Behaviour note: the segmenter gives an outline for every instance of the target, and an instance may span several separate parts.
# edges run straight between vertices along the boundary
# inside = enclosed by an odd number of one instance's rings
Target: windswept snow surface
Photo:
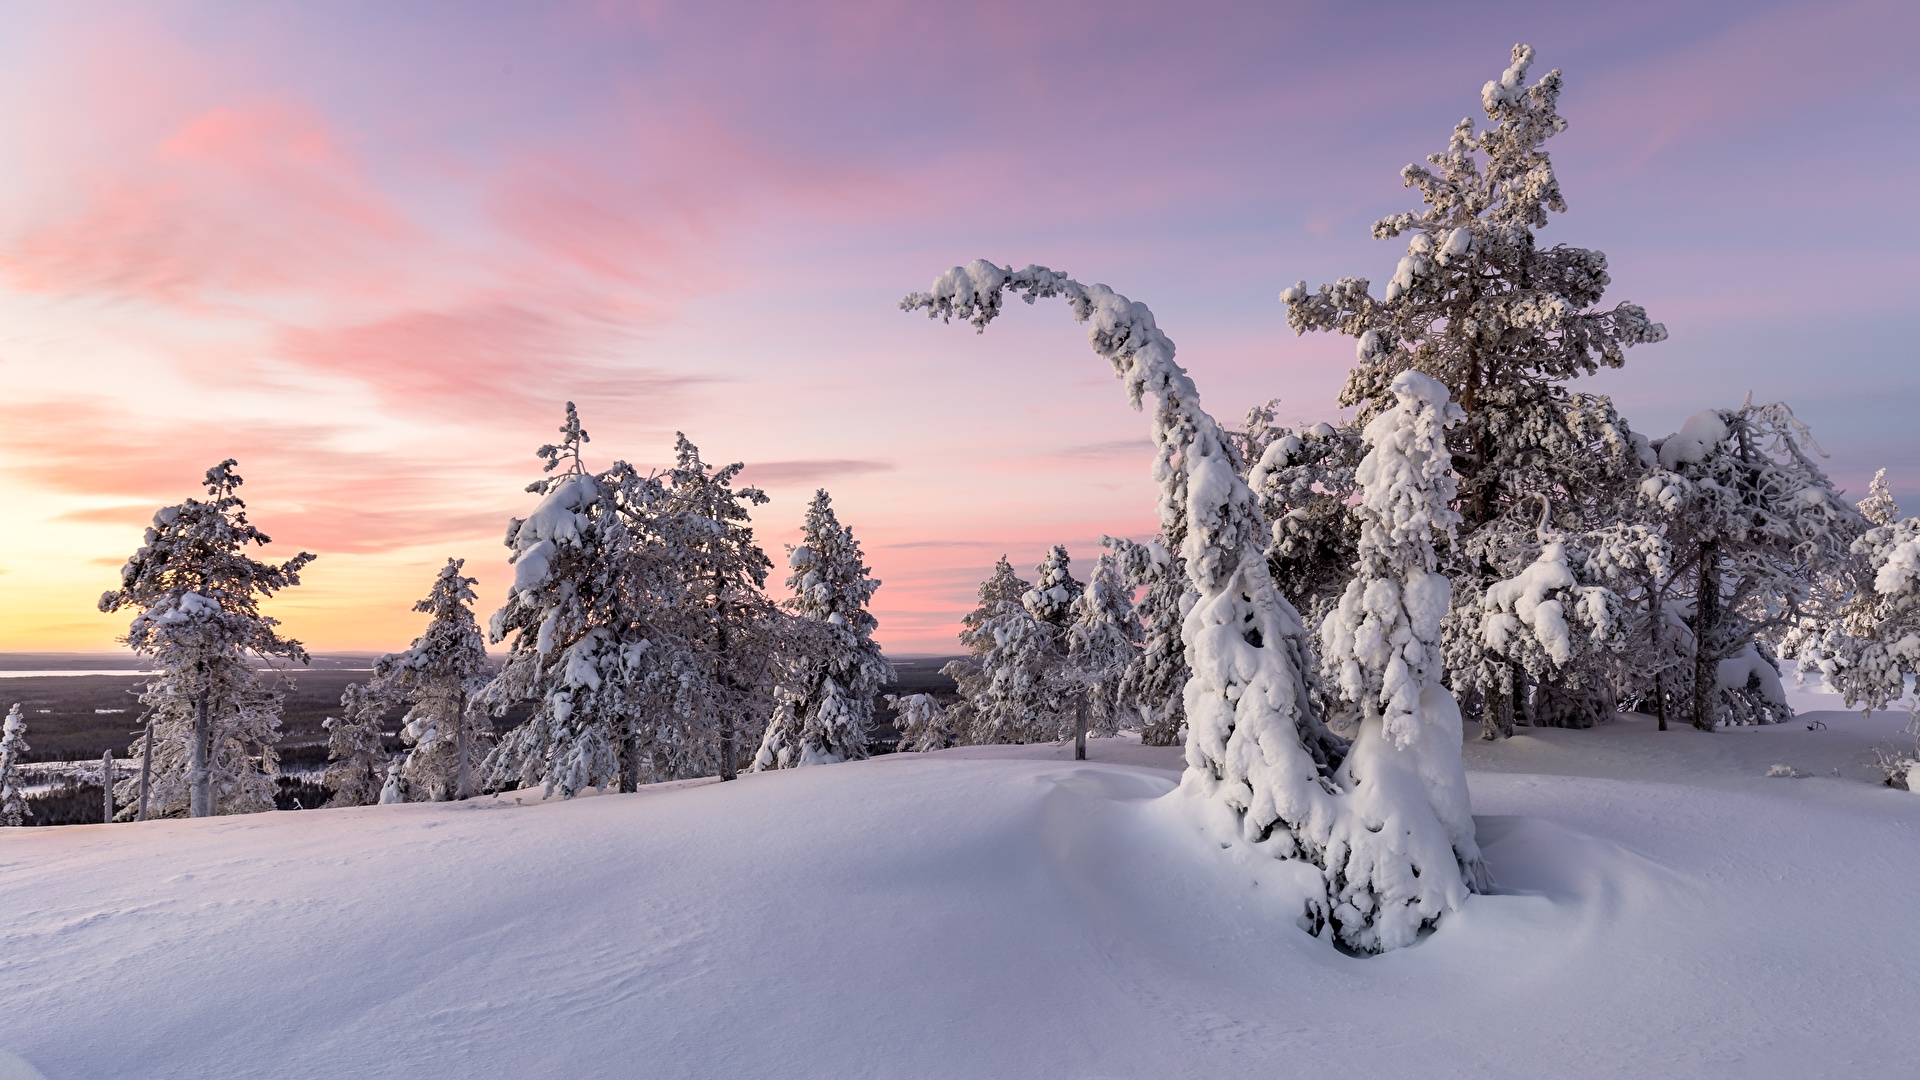
[[[1087,764],[1059,745],[960,749],[556,801],[528,793],[472,801],[0,832],[0,1064],[16,1053],[49,1077],[361,1076],[500,1077],[1790,1077],[1907,1075],[1919,1057],[1920,797],[1866,782],[1866,747],[1898,731],[1901,715],[1827,712],[1820,732],[1801,723],[1707,734],[1630,719],[1586,731],[1540,730],[1467,750],[1480,843],[1504,891],[1473,897],[1420,945],[1373,958],[1348,957],[1297,929],[1300,866],[1206,846],[1180,806],[1152,798],[1173,788],[1180,749],[1095,739]],[[1812,776],[1767,779],[1776,762]]]

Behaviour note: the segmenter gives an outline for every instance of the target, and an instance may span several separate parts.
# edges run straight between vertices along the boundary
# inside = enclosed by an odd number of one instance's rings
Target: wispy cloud
[[[992,540],[927,539],[923,540],[884,544],[880,546],[890,549],[910,550],[915,549],[941,549],[946,548],[963,549],[986,548],[1000,546],[1002,541]]]
[[[1150,438],[1138,437],[1082,444],[1066,447],[1055,452],[1053,457],[1071,460],[1101,460],[1124,457],[1150,461],[1155,447]]]
[[[749,480],[756,483],[787,483],[820,481],[839,476],[863,475],[893,471],[897,467],[890,462],[852,459],[811,459],[807,460],[772,461],[746,464],[742,474]]]

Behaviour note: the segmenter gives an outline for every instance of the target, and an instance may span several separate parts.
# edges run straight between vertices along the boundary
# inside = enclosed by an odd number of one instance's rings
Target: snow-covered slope
[[[1817,773],[1898,724],[1832,713],[1830,731],[1656,732],[1640,721],[1468,746],[1480,840],[1505,893],[1477,897],[1423,944],[1376,958],[1350,958],[1295,928],[1289,866],[1208,847],[1165,801],[1177,752],[1099,739],[1087,764],[1052,746],[947,751],[537,804],[530,796],[191,821],[0,831],[0,1045],[53,1078],[212,1076],[680,1077],[1807,1076],[1909,1075],[1919,1061],[1920,797],[1846,777],[1762,778],[1774,761]]]

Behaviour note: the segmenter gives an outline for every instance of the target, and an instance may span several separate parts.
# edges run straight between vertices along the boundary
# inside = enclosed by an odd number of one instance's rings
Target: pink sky
[[[109,649],[125,621],[92,610],[155,507],[191,495],[208,464],[238,457],[253,515],[283,558],[305,547],[323,556],[273,611],[316,649],[397,649],[419,629],[409,607],[446,555],[467,557],[491,606],[505,574],[501,532],[569,399],[579,402],[595,462],[663,463],[681,429],[714,461],[742,460],[775,498],[755,519],[770,552],[792,539],[812,488],[826,485],[880,577],[881,640],[894,653],[947,652],[977,583],[1002,551],[1027,568],[1055,541],[1090,562],[1098,535],[1153,529],[1145,428],[1062,309],[1019,310],[985,337],[898,314],[893,302],[957,261],[1042,262],[1150,303],[1218,416],[1279,396],[1284,421],[1330,417],[1351,344],[1290,334],[1274,294],[1294,280],[1389,276],[1399,251],[1367,237],[1373,218],[1411,205],[1397,170],[1438,148],[1519,39],[1566,73],[1568,131],[1551,145],[1572,207],[1544,236],[1609,252],[1616,299],[1642,302],[1673,336],[1594,381],[1656,437],[1705,406],[1784,397],[1816,428],[1839,481],[1856,492],[1883,465],[1903,499],[1920,509],[1920,461],[1908,420],[1920,397],[1911,270],[1920,18],[1898,3],[1366,6],[1049,4],[62,4],[0,12],[0,138],[9,167],[0,172],[0,499],[0,649]]]

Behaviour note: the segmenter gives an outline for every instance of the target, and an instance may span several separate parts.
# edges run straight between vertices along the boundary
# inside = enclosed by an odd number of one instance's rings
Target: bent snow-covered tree
[[[788,586],[794,594],[784,605],[801,620],[802,631],[790,634],[783,683],[776,691],[779,704],[765,732],[752,767],[755,771],[836,762],[866,757],[867,730],[871,724],[874,697],[892,673],[872,635],[878,624],[866,607],[881,583],[871,576],[851,530],[836,519],[828,492],[818,489],[806,515],[801,543],[790,552]]]
[[[982,260],[941,274],[929,291],[905,297],[900,307],[943,319],[962,318],[981,330],[1000,313],[1007,291],[1027,299],[1064,298],[1078,320],[1087,323],[1093,351],[1109,361],[1136,409],[1148,393],[1156,398],[1153,420],[1163,533],[1177,537],[1195,595],[1183,629],[1191,674],[1185,690],[1187,767],[1177,794],[1198,808],[1210,832],[1223,842],[1243,844],[1275,858],[1303,860],[1320,870],[1321,892],[1307,900],[1305,918],[1316,931],[1329,923],[1340,943],[1367,952],[1410,943],[1408,912],[1419,900],[1402,894],[1398,885],[1416,875],[1402,834],[1446,832],[1424,790],[1362,797],[1342,786],[1347,743],[1327,729],[1314,708],[1310,672],[1315,664],[1306,629],[1271,577],[1265,553],[1267,528],[1256,497],[1238,473],[1227,433],[1200,405],[1197,390],[1147,308],[1102,285],[1087,285],[1037,265],[1015,272]],[[1460,867],[1450,853],[1443,865],[1417,867],[1436,878],[1421,891],[1455,899],[1464,891]],[[1440,912],[1413,911],[1412,926],[1431,922]],[[1397,824],[1393,831],[1369,827],[1384,814]]]
[[[203,816],[273,810],[274,745],[278,742],[282,694],[265,686],[250,659],[307,662],[300,642],[278,636],[277,621],[259,613],[259,600],[299,583],[299,571],[316,557],[304,552],[277,566],[246,555],[248,545],[266,545],[270,539],[247,521],[244,502],[235,494],[243,482],[230,458],[206,472],[207,500],[190,499],[157,512],[140,548],[123,567],[121,587],[100,597],[101,612],[137,608],[124,643],[151,661],[160,673],[141,696],[153,725],[152,814]],[[138,776],[120,783],[115,802],[137,813]]]

